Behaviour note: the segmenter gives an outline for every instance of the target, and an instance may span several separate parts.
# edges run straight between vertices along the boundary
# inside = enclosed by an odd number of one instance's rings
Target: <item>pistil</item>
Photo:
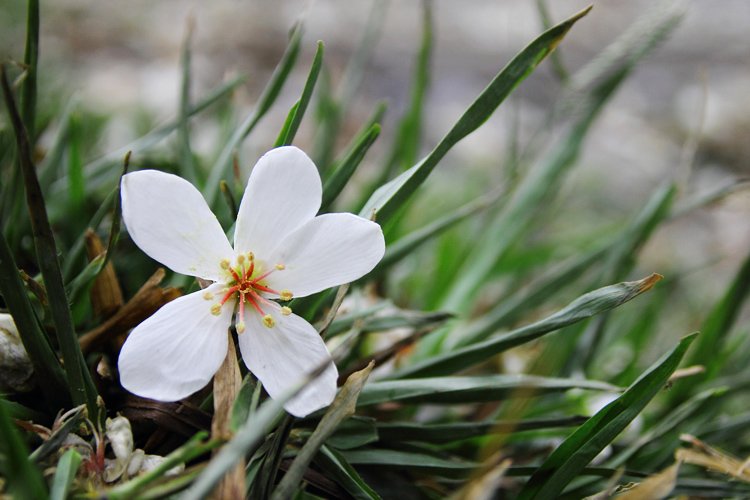
[[[275,271],[284,271],[285,264],[279,263],[266,272],[254,277],[256,270],[255,258],[251,251],[237,256],[237,266],[231,267],[229,260],[225,259],[220,262],[220,267],[226,271],[231,280],[226,288],[222,291],[223,295],[220,301],[211,306],[211,313],[218,316],[224,304],[236,294],[238,299],[238,320],[235,326],[238,333],[244,333],[246,326],[244,320],[245,306],[246,302],[261,316],[263,324],[271,329],[276,323],[273,317],[265,312],[261,304],[267,305],[275,309],[283,315],[288,315],[292,312],[290,308],[286,306],[281,307],[275,302],[263,296],[262,292],[277,295],[282,301],[290,301],[294,295],[287,289],[278,291],[261,283]],[[213,295],[207,292],[203,294],[206,300],[213,300]]]

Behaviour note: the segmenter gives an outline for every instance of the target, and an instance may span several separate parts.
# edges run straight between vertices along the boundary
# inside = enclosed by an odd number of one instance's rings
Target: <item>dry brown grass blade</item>
[[[113,348],[117,352],[124,341],[125,333],[153,314],[157,310],[166,303],[180,296],[181,292],[175,288],[162,288],[158,286],[165,276],[165,270],[161,268],[154,273],[130,300],[111,317],[97,327],[86,333],[79,338],[81,349],[86,353],[108,342],[114,343]]]
[[[231,333],[228,329],[228,351],[224,361],[215,376],[213,384],[214,408],[211,431],[212,438],[226,440],[231,438],[230,420],[232,407],[242,384],[242,379],[238,363],[236,350]],[[241,498],[245,496],[246,487],[245,476],[245,463],[241,460],[231,469],[227,473],[212,494],[212,498],[219,500]],[[213,454],[219,453],[218,448]]]
[[[111,262],[107,262],[102,270],[93,283],[90,292],[91,301],[94,312],[98,318],[107,319],[114,315],[124,304],[123,294],[113,266]],[[84,236],[87,255],[89,261],[103,254],[106,250],[101,240],[95,232],[91,229],[87,229]]]
[[[691,444],[693,448],[681,448],[676,451],[675,456],[676,460],[695,465],[701,466],[713,471],[721,473],[743,482],[750,483],[750,459],[743,461],[718,449],[712,447],[692,435],[684,434],[679,437],[683,441]]]
[[[504,459],[494,466],[488,469],[479,476],[472,480],[453,497],[454,500],[490,500],[495,497],[495,492],[500,488],[500,484],[507,470],[513,462],[509,459]]]
[[[680,464],[679,460],[671,466],[649,477],[634,487],[615,497],[618,500],[658,500],[667,497],[675,487]]]

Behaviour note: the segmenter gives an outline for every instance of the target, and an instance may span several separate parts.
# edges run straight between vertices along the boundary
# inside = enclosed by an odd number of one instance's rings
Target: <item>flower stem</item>
[[[230,329],[226,332],[229,337],[227,356],[214,377],[214,412],[211,431],[212,439],[228,440],[231,436],[230,421],[232,408],[242,382],[233,338]],[[213,499],[229,499],[244,498],[246,489],[245,480],[245,462],[240,460],[224,477],[212,495]]]

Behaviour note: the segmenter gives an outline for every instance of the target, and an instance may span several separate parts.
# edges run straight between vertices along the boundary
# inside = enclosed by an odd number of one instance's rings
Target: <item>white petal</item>
[[[235,250],[239,253],[253,252],[257,256],[263,258],[288,234],[314,217],[320,208],[322,193],[321,180],[316,167],[312,161],[304,152],[293,146],[274,148],[259,159],[252,171],[239,209],[235,233]]]
[[[253,374],[260,380],[268,394],[273,398],[279,397],[304,379],[309,373],[328,362],[328,366],[323,373],[310,383],[284,406],[286,410],[297,417],[303,417],[330,404],[336,393],[337,370],[318,332],[302,318],[293,314],[285,316],[277,312],[273,314],[276,324],[270,328],[264,325],[259,314],[253,310],[245,310],[246,331],[238,336],[239,346],[244,362]]]
[[[178,273],[216,281],[222,276],[219,264],[222,259],[232,259],[233,251],[218,221],[197,189],[187,181],[177,176],[153,170],[144,170],[125,175],[121,182],[122,210],[123,219],[133,241],[148,255]]]
[[[271,255],[273,265],[283,264],[286,269],[272,273],[268,278],[269,287],[279,290],[288,289],[298,298],[338,285],[354,281],[371,271],[384,255],[385,245],[383,234],[379,225],[366,219],[347,213],[333,213],[316,217],[283,240]]]
[[[161,401],[174,401],[184,398],[205,386],[218,369],[227,354],[228,344],[228,332],[234,307],[231,300],[222,307],[219,316],[210,314],[210,307],[220,296],[220,292],[224,285],[214,284],[206,289],[176,299],[166,304],[131,332],[121,350],[118,363],[121,384],[127,390],[140,396]],[[210,301],[204,298],[206,292],[213,292],[217,297]]]

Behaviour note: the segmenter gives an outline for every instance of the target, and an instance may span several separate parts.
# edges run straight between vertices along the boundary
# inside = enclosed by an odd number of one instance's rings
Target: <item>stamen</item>
[[[240,266],[241,265],[244,263],[245,259],[245,255],[241,254],[237,256],[237,262]]]
[[[278,304],[262,296],[256,292],[252,290],[253,297],[258,301],[273,307],[278,307]]]
[[[216,316],[220,315],[222,305],[218,303],[216,303],[212,305],[210,309],[211,314]]]
[[[293,295],[291,291],[287,289],[282,289],[279,295],[280,295],[281,300],[286,301],[290,301],[293,297]]]
[[[254,256],[253,252],[249,252],[245,255],[247,255],[248,260],[252,261],[254,260]]]
[[[279,295],[279,292],[275,290],[265,286],[257,284],[252,285],[254,289],[262,291]]]
[[[244,318],[244,309],[245,297],[243,293],[240,298],[239,305],[239,317],[244,329],[244,323],[242,323],[242,319]]]
[[[241,321],[236,324],[235,328],[238,334],[241,334],[245,332],[246,326],[244,322],[245,321]]]
[[[285,265],[281,263],[277,263],[279,264],[276,264],[275,268],[280,271],[285,269]]]
[[[230,261],[227,259],[222,259],[220,262],[220,267],[225,270],[228,270],[230,267]]]
[[[252,281],[253,286],[254,286],[260,281],[264,279],[275,271],[275,269],[271,269],[271,270],[265,273]]]
[[[261,316],[265,315],[264,311],[262,309],[258,303],[255,299],[261,297],[256,294],[251,292],[247,295],[245,295],[245,298],[250,304]]]
[[[213,300],[214,296],[214,294],[209,291],[205,291],[202,296],[204,300]]]
[[[292,313],[292,309],[291,308],[286,306],[282,306],[280,310],[281,314],[285,316],[287,316],[291,314]]]
[[[238,282],[242,281],[242,279],[235,269],[229,269],[229,271],[236,282]]]
[[[249,279],[254,271],[255,265],[254,259],[250,259],[250,263],[248,268],[245,272],[243,276],[244,281],[245,280]]]
[[[228,289],[220,302],[220,306],[222,306],[230,299],[232,295],[240,289],[240,288],[239,284]]]
[[[266,327],[271,328],[275,326],[275,321],[273,317],[269,314],[270,315],[265,315],[263,318],[263,322]]]

